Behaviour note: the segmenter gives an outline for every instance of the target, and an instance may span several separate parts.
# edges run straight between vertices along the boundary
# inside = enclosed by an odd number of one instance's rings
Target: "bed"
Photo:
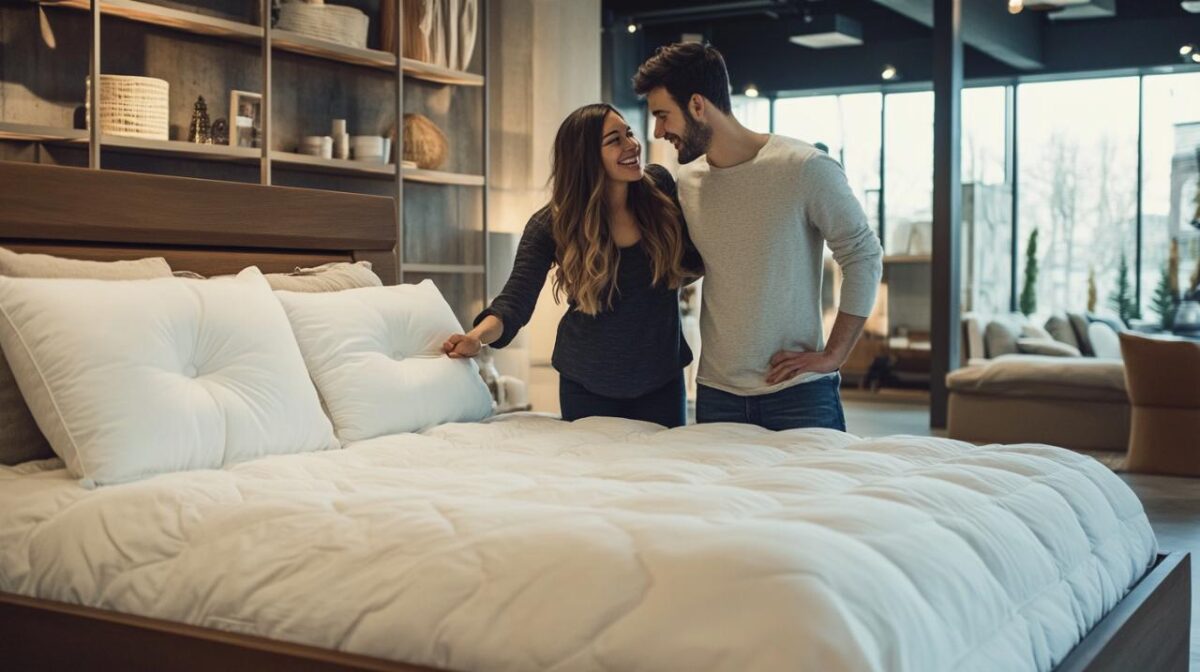
[[[1187,669],[1191,574],[1186,554],[1160,555],[1139,501],[1117,477],[1092,459],[1045,445],[983,446],[912,436],[870,440],[824,430],[773,432],[733,424],[666,429],[627,420],[593,419],[572,423],[528,413],[354,442],[340,450],[260,458],[221,469],[166,474],[123,485],[84,490],[53,459],[0,469],[0,626],[6,634],[6,662],[43,668],[85,665],[139,669],[372,669],[410,670],[642,669],[1046,670]],[[155,248],[227,273],[247,258],[385,258],[395,238],[391,206],[368,198],[147,176],[0,163],[0,244],[113,259]],[[128,218],[131,189],[145,202],[164,202],[162,194],[195,193],[196,203],[243,198],[249,203],[341,201],[341,208],[308,207],[290,217],[204,229],[193,207],[173,208],[152,218]],[[73,205],[72,194],[103,188],[108,207]],[[362,208],[363,217],[340,229],[346,208]]]

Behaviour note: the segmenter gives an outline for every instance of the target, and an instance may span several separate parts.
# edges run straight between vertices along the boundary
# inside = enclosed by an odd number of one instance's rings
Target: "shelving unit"
[[[488,0],[480,0],[475,72],[456,70],[403,57],[402,43],[393,51],[354,47],[253,23],[270,12],[270,0],[255,0],[249,5],[226,4],[224,17],[211,15],[222,8],[196,0],[197,12],[140,0],[99,0],[94,12],[91,0],[42,0],[26,5],[0,7],[8,15],[60,8],[51,18],[71,24],[76,38],[67,49],[71,70],[54,75],[67,82],[97,74],[112,66],[103,36],[110,29],[127,39],[142,24],[160,47],[176,32],[195,37],[179,37],[179,50],[190,50],[188,65],[172,65],[174,76],[152,71],[149,54],[120,54],[119,74],[145,74],[169,79],[173,104],[211,91],[194,81],[191,70],[179,73],[180,67],[201,68],[198,76],[244,82],[255,70],[230,65],[234,59],[259,57],[261,74],[259,87],[225,86],[262,93],[262,147],[195,144],[180,140],[145,140],[39,123],[27,113],[24,119],[0,119],[0,143],[28,143],[47,148],[85,148],[92,168],[103,169],[102,163],[122,154],[121,169],[171,171],[245,181],[247,167],[259,166],[260,181],[394,196],[399,224],[397,254],[398,282],[433,277],[464,321],[486,301],[487,219],[486,194],[488,161],[487,74]],[[310,63],[313,78],[329,78],[332,90],[342,91],[343,79],[354,82],[338,95],[385,95],[370,101],[374,120],[385,112],[398,122],[404,112],[440,109],[438,122],[451,140],[451,152],[460,152],[447,170],[398,169],[397,165],[323,158],[289,151],[299,134],[311,133],[313,112],[289,109],[303,93],[281,88],[299,85],[309,78]],[[175,132],[186,134],[186,121],[178,108],[171,109]],[[395,34],[403,37],[403,2],[397,1]],[[223,117],[220,97],[210,101],[210,118]],[[239,45],[241,56],[226,56],[220,41]],[[143,72],[130,71],[129,59],[143,58]],[[79,163],[77,152],[49,160]],[[395,138],[393,156],[401,154],[403,137]],[[79,72],[79,58],[87,53],[87,72]],[[222,165],[241,165],[228,178]],[[416,235],[407,249],[404,242],[406,230]],[[406,194],[405,184],[425,185]],[[351,99],[342,106],[354,107],[363,100]],[[381,13],[369,12],[374,27]],[[92,34],[93,48],[88,50],[85,37]],[[450,114],[445,113],[447,95],[452,101]],[[225,68],[224,76],[204,71]],[[405,222],[406,209],[414,220]],[[64,53],[60,44],[56,58]]]

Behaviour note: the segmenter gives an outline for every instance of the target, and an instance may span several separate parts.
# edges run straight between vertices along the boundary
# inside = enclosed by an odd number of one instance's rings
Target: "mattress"
[[[945,439],[906,437],[867,440],[825,429],[770,432],[749,426],[722,424],[673,428],[600,417],[569,423],[531,414],[357,442],[340,451],[268,457],[216,470],[169,474],[134,483],[85,491],[54,462],[0,469],[0,590],[426,665],[462,670],[1049,670],[1135,585],[1155,557],[1156,542],[1138,499],[1114,474],[1088,457],[1046,446],[978,447]]]

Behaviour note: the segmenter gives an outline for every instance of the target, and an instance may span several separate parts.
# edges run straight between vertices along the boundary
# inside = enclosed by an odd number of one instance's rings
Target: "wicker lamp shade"
[[[405,114],[403,118],[404,127],[403,138],[403,159],[415,162],[420,169],[438,170],[444,165],[448,152],[448,140],[443,131],[427,117],[419,114]]]

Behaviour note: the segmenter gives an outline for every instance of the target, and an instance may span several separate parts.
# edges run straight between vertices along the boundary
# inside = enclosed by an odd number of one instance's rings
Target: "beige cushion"
[[[173,272],[165,259],[160,257],[108,262],[88,261],[64,258],[41,254],[22,254],[0,247],[0,275],[12,277],[41,278],[67,278],[109,280],[145,279],[170,276]]]
[[[272,289],[299,292],[327,292],[366,287],[374,287],[383,286],[380,278],[373,272],[371,263],[366,261],[357,262],[334,262],[311,268],[296,268],[292,273],[273,273],[264,275]],[[174,272],[174,276],[189,279],[206,279],[203,275],[184,270]],[[228,278],[232,276],[212,276]]]
[[[1053,336],[1044,328],[1033,324],[1025,324],[1021,326],[1021,336],[1024,338],[1031,338],[1045,340],[1053,340]]]
[[[1123,364],[1119,361],[1018,354],[1001,357],[983,366],[973,366],[957,370],[948,375],[946,381],[950,390],[964,394],[1028,397],[1047,399],[1069,399],[1125,402],[1127,398]]]
[[[1060,357],[1080,357],[1081,353],[1078,349],[1050,338],[1036,338],[1024,337],[1017,340],[1019,353]]]
[[[126,261],[104,262],[75,260],[40,254],[20,254],[0,247],[0,275],[15,277],[48,278],[75,278],[113,280],[129,280],[172,276],[172,272],[166,261],[160,257]],[[47,441],[36,424],[14,378],[6,358],[0,356],[0,464],[10,465],[37,459],[46,459],[54,456]]]
[[[1065,314],[1060,313],[1050,317],[1045,324],[1045,329],[1055,340],[1079,349],[1079,341],[1075,334],[1074,330]]]
[[[984,341],[984,324],[977,313],[967,313],[962,316],[963,324],[963,343],[967,351],[963,353],[966,360],[986,358],[986,351]]]
[[[269,274],[265,276],[272,289],[299,292],[328,292],[367,287],[382,287],[381,279],[373,272],[370,262],[360,261],[355,263],[337,262],[311,268],[299,268],[288,274]]]
[[[998,318],[988,323],[984,333],[986,352],[987,358],[994,358],[1009,354],[1014,354],[1018,352],[1017,342],[1020,335],[1020,325],[1015,324],[1004,318]]]

